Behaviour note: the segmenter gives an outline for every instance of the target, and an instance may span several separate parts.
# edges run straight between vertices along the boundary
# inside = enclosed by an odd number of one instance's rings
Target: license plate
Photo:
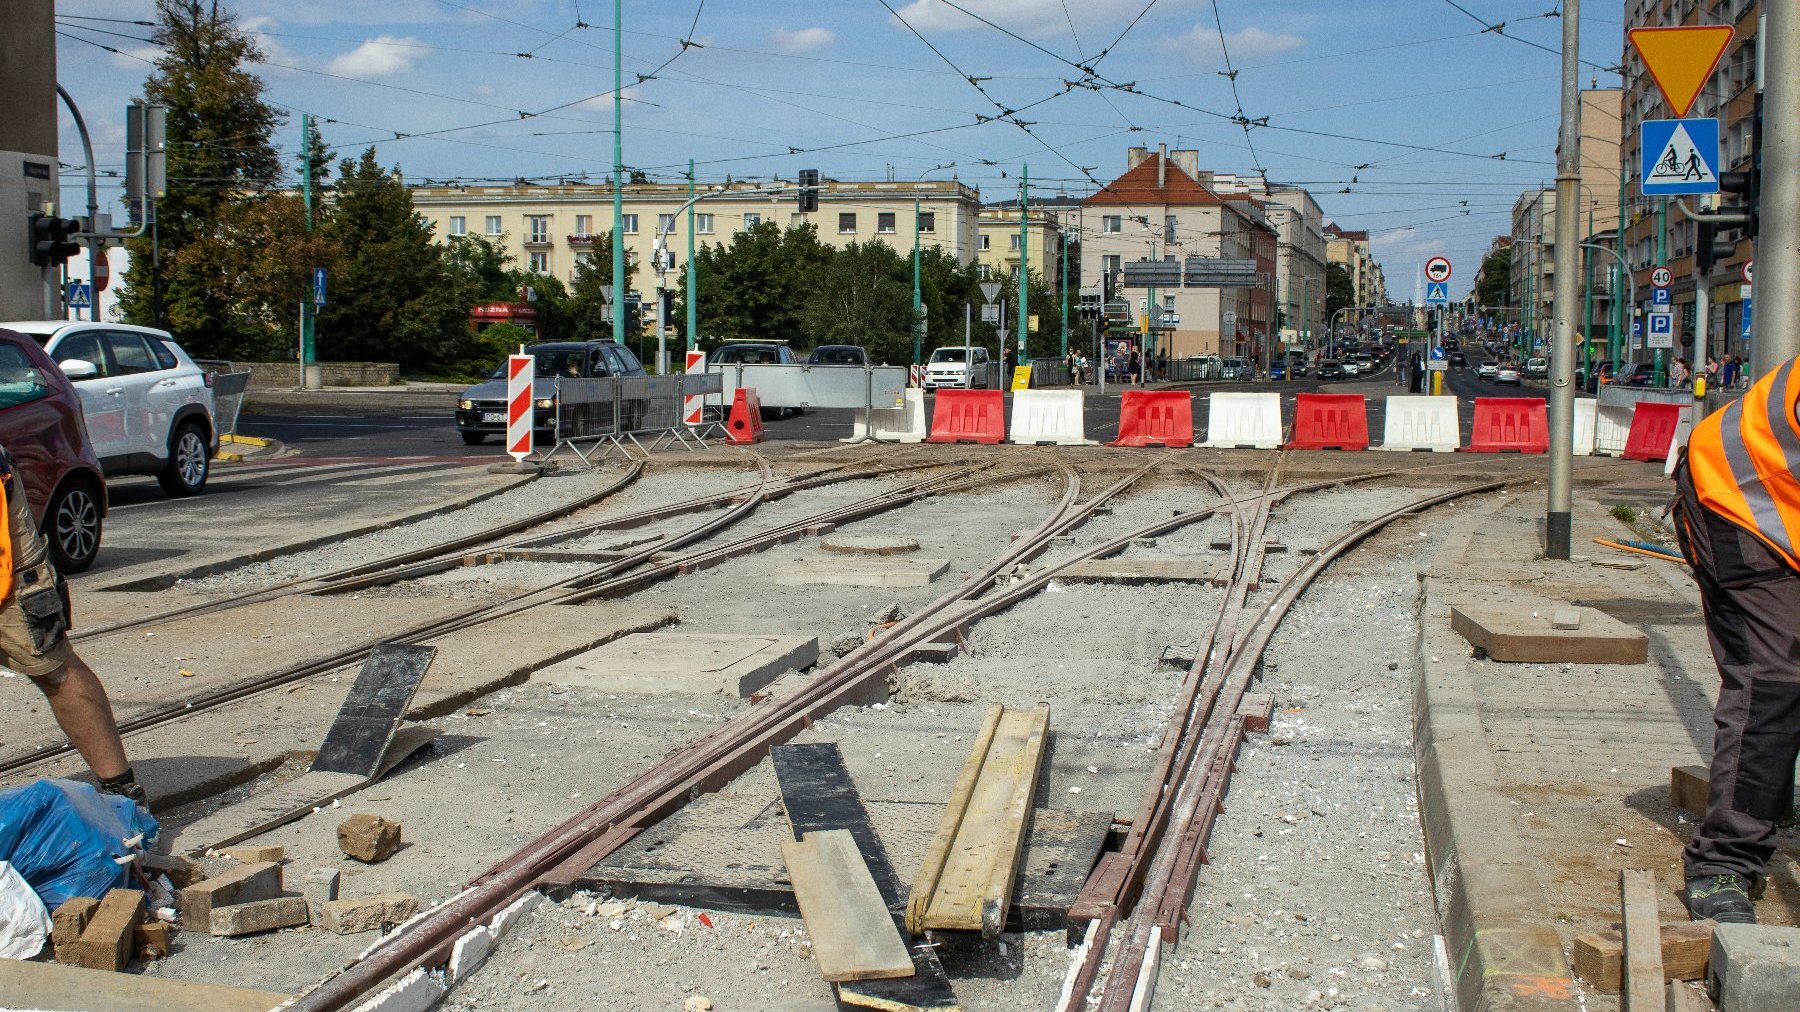
[[[504,424],[506,420],[505,412],[483,412],[481,416],[481,421],[485,423]]]

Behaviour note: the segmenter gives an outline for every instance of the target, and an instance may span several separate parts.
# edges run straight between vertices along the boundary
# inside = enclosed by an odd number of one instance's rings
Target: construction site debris
[[[385,860],[398,850],[402,841],[402,828],[400,823],[369,813],[358,813],[343,821],[337,831],[339,849],[346,855],[365,863],[375,863]]]
[[[304,925],[308,922],[308,907],[305,898],[297,896],[285,896],[213,908],[209,924],[211,935],[233,937]]]
[[[133,953],[137,927],[144,917],[144,894],[138,890],[116,889],[109,891],[92,910],[80,932],[79,937],[56,949],[56,958],[60,962],[96,970],[123,971]]]
[[[279,862],[285,860],[285,848],[280,845],[241,845],[226,848],[220,852],[225,856],[244,863]]]
[[[418,901],[415,897],[401,893],[386,893],[373,896],[329,901],[323,905],[319,925],[323,930],[340,935],[376,930],[404,922],[418,913]]]
[[[184,888],[180,893],[180,909],[183,923],[196,930],[209,930],[213,909],[220,907],[274,898],[282,892],[281,866],[273,861],[242,866]]]
[[[814,956],[823,979],[833,982],[906,977],[914,973],[913,962],[850,833],[844,829],[808,833],[799,840],[783,842],[782,853],[808,933],[814,940]]]
[[[1714,922],[1669,921],[1661,924],[1660,933],[1664,979],[1687,981],[1703,979],[1706,975]],[[1621,931],[1611,928],[1577,936],[1574,945],[1574,972],[1601,993],[1616,994],[1621,990],[1623,944]]]

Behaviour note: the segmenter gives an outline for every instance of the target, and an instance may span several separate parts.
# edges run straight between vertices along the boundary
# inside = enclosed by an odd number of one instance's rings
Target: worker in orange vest
[[[1677,468],[1677,533],[1700,590],[1710,644],[1721,674],[1707,810],[1684,854],[1687,906],[1693,919],[1733,923],[1755,923],[1752,894],[1758,890],[1775,849],[1774,825],[1793,806],[1796,758],[1800,753],[1800,483],[1800,358],[1765,375],[1741,399],[1703,419],[1694,429]]]
[[[94,672],[68,644],[69,608],[66,585],[50,561],[47,541],[38,530],[11,457],[0,448],[0,666],[27,675],[46,698],[59,725],[104,790],[145,805],[146,796],[129,765],[105,688]]]

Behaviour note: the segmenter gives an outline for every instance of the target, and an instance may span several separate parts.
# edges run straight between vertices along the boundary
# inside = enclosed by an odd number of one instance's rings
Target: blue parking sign
[[[1653,305],[1662,306],[1672,305],[1671,290],[1667,288],[1653,288],[1651,301]]]

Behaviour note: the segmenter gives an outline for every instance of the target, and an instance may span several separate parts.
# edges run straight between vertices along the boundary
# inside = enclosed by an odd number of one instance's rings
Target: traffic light
[[[818,188],[820,181],[820,172],[815,169],[801,169],[798,174],[799,191],[798,196],[798,211],[803,212],[816,212],[819,206],[818,197]]]
[[[71,237],[81,229],[81,221],[34,213],[29,216],[29,229],[30,259],[33,265],[41,267],[57,265],[79,252],[81,246]]]

